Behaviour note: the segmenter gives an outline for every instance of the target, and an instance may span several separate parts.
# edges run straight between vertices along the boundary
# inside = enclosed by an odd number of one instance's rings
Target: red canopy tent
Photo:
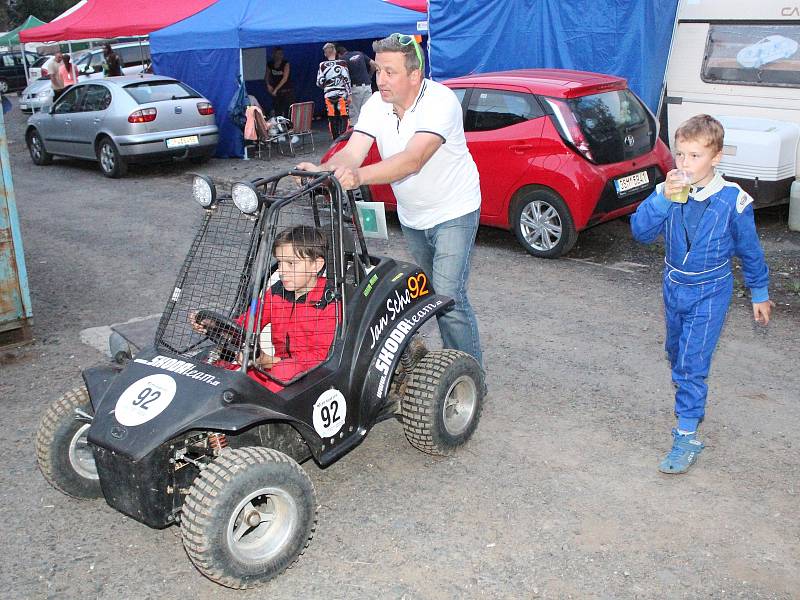
[[[20,32],[20,41],[25,42],[42,42],[143,35],[168,26],[195,14],[215,3],[216,0],[161,0],[157,2],[150,0],[88,0],[84,6],[69,15],[45,25],[28,29]]]

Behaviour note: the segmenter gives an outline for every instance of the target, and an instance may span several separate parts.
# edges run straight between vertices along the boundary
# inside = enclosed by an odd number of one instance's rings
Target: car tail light
[[[157,108],[147,108],[145,109],[141,109],[134,112],[129,115],[128,120],[131,123],[142,123],[151,122],[155,120],[157,115]]]
[[[198,112],[202,115],[213,115],[215,112],[213,107],[211,103],[207,102],[198,102],[197,105]]]
[[[551,107],[555,118],[556,128],[563,139],[571,145],[590,161],[594,161],[588,141],[582,131],[570,108],[566,102],[550,98],[545,99]]]

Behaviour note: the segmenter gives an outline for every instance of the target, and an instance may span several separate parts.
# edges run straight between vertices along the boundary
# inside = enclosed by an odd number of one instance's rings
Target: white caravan
[[[670,141],[674,140],[674,131],[685,119],[700,113],[711,114],[722,122],[726,129],[724,156],[720,169],[728,179],[735,181],[752,195],[759,206],[784,202],[789,197],[790,187],[800,170],[798,147],[800,136],[800,0],[681,0],[668,65],[666,83],[666,104]]]

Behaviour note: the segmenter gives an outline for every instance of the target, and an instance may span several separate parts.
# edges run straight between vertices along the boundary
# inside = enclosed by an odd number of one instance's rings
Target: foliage
[[[79,0],[18,0],[15,2],[10,2],[7,9],[8,17],[7,25],[9,30],[22,24],[28,16],[32,15],[43,21],[48,22],[75,4]]]

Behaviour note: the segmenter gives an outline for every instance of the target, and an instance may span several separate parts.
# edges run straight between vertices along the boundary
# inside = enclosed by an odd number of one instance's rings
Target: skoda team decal
[[[196,369],[196,365],[177,359],[160,355],[158,355],[150,360],[137,358],[134,362],[162,369],[206,383],[213,386],[217,386],[221,383],[215,376]]]

